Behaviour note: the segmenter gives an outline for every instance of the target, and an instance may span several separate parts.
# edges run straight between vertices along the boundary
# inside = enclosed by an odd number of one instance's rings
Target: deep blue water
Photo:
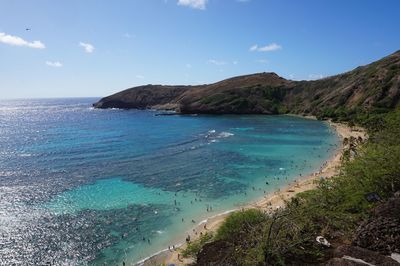
[[[298,175],[310,173],[331,156],[337,144],[337,137],[325,123],[301,118],[282,116],[239,116],[235,115],[213,116],[157,116],[155,111],[97,110],[89,106],[98,99],[92,98],[70,99],[0,100],[0,265],[21,264],[43,264],[47,263],[79,265],[128,262],[133,263],[173,244],[177,235],[190,231],[192,218],[197,221],[256,199],[286,184]],[[206,211],[212,205],[212,212]]]

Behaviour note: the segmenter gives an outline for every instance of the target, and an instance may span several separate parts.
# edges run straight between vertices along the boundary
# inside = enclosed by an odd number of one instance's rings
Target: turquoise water
[[[337,137],[325,123],[301,118],[285,116],[230,115],[218,116],[160,116],[154,111],[95,110],[89,106],[98,99],[84,98],[78,99],[12,100],[0,102],[0,248],[0,264],[42,264],[48,262],[56,264],[91,265],[134,263],[183,240],[184,236],[197,224],[206,218],[228,210],[237,208],[287,184],[300,174],[305,175],[315,170],[334,153],[338,142]]]

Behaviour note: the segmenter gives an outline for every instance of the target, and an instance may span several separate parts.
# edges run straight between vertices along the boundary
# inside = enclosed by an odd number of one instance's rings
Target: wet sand
[[[360,137],[364,140],[368,137],[362,128],[351,128],[345,124],[335,123],[328,121],[329,125],[336,133],[340,139],[341,146],[334,155],[315,172],[307,176],[300,176],[286,186],[281,188],[278,190],[265,196],[259,200],[242,207],[236,210],[255,208],[268,212],[284,207],[285,202],[297,194],[314,188],[317,186],[316,181],[322,177],[329,178],[337,174],[341,164],[341,159],[343,152],[346,148],[343,144],[343,139],[352,137],[356,138]],[[182,244],[180,247],[162,252],[145,261],[143,265],[155,265],[166,264],[185,265],[193,262],[192,259],[183,259],[181,255],[181,251],[186,248],[186,244]],[[198,237],[208,231],[215,232],[221,225],[229,214],[235,210],[231,210],[211,217],[194,227],[190,235],[191,241],[198,239]],[[316,119],[313,117],[306,117],[312,119]],[[206,228],[204,228],[204,224],[206,224]],[[174,246],[180,246],[178,244]]]

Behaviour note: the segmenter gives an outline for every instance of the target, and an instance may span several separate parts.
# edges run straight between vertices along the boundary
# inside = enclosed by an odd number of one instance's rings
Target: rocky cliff
[[[392,109],[399,105],[400,97],[400,50],[380,60],[345,73],[314,81],[295,81],[287,80],[274,73],[261,73],[236,77],[211,84],[195,86],[172,86],[150,85],[131,88],[104,98],[93,105],[98,108],[122,108],[126,109],[133,108],[141,109],[150,108],[175,110],[182,113],[202,113],[225,114],[229,113],[244,114],[265,114],[296,113],[317,115],[322,113],[339,112],[352,109],[369,111],[373,109]]]

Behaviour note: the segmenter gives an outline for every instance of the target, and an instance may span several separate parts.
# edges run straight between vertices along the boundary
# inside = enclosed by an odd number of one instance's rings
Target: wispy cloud
[[[274,43],[269,44],[264,46],[259,46],[256,44],[250,47],[249,50],[250,51],[267,52],[275,51],[278,50],[282,49],[282,46],[278,44]]]
[[[206,5],[208,0],[178,0],[178,3],[176,4],[183,6],[187,6],[195,9],[199,9],[203,10],[206,9]]]
[[[0,42],[3,43],[14,46],[21,46],[39,49],[43,49],[46,47],[45,46],[42,42],[37,40],[32,42],[29,42],[25,40],[20,37],[6,34],[2,32],[0,32]]]
[[[93,45],[89,43],[80,42],[79,45],[83,47],[86,53],[92,53],[94,50],[95,49]]]
[[[264,59],[258,59],[254,61],[257,63],[265,64],[268,63],[268,60]]]
[[[218,66],[225,65],[228,63],[224,61],[214,60],[216,59],[211,59],[207,61],[210,63]]]
[[[257,51],[258,47],[258,45],[254,45],[250,47],[249,50],[250,51]]]
[[[142,75],[136,75],[135,77],[138,79],[143,79],[146,78]]]
[[[320,74],[309,74],[308,78],[311,80],[315,80],[324,78],[324,75]]]
[[[44,62],[47,63],[45,64],[51,67],[55,67],[58,68],[63,66],[62,63],[61,63],[57,61],[51,62],[52,61],[48,61]]]
[[[136,36],[136,35],[128,33],[123,34],[123,37],[128,38],[135,38]]]

